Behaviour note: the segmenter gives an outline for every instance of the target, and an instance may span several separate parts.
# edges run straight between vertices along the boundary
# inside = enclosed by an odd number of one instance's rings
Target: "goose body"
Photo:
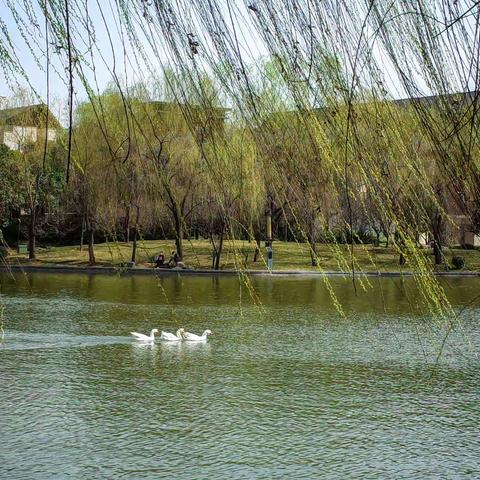
[[[149,336],[141,333],[134,332],[130,332],[133,337],[137,340],[139,341],[150,342],[154,342],[155,334],[156,333],[158,333],[158,329],[154,328],[155,329],[152,329],[150,334]]]
[[[206,330],[205,330],[201,336],[188,332],[183,333],[183,337],[186,341],[195,342],[203,342],[207,341],[208,336],[212,334],[212,332],[208,329]]]
[[[160,336],[160,340],[165,341],[175,342],[184,340],[183,339],[184,328],[179,328],[176,333],[177,334],[174,334],[167,332],[162,331]]]

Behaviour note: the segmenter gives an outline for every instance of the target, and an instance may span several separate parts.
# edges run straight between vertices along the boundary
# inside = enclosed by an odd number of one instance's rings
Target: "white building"
[[[53,114],[49,110],[47,116],[47,108],[45,104],[38,104],[29,106],[4,109],[0,110],[0,144],[4,144],[13,150],[21,150],[26,146],[45,140],[47,122],[48,120],[48,141],[55,141],[58,129],[62,127]]]

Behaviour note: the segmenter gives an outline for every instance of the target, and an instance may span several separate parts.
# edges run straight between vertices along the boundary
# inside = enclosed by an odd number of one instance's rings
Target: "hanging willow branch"
[[[441,316],[450,312],[450,306],[417,239],[427,231],[439,241],[438,219],[448,218],[451,207],[470,221],[473,229],[480,232],[479,101],[479,2],[449,2],[445,0],[381,1],[246,0],[242,2],[215,0],[142,0],[101,2],[90,0],[48,2],[47,72],[49,76],[49,37],[60,62],[67,51],[68,68],[64,79],[68,98],[68,132],[66,180],[84,181],[82,192],[95,189],[86,171],[94,164],[100,178],[107,171],[102,200],[95,214],[90,197],[85,202],[82,215],[99,218],[112,236],[121,223],[115,197],[130,212],[143,197],[146,205],[158,198],[167,203],[178,242],[189,222],[210,237],[215,226],[232,239],[240,231],[258,241],[265,209],[278,211],[277,220],[296,241],[307,242],[313,265],[324,270],[316,244],[323,240],[340,268],[355,277],[361,273],[356,251],[371,255],[361,242],[360,229],[366,227],[394,235],[393,245],[398,255],[406,259],[430,308]],[[6,2],[29,50],[36,56],[40,35],[36,1]],[[23,68],[2,25],[0,64],[9,78]],[[161,101],[175,103],[184,122],[169,131],[155,121]],[[74,81],[89,99],[76,112],[82,120],[93,118],[83,140],[73,120]],[[223,132],[210,133],[208,114],[223,106],[229,111]],[[100,64],[112,84],[101,92]],[[123,60],[124,79],[117,72],[117,52]],[[193,222],[197,204],[210,206]],[[99,38],[107,38],[111,59],[105,52]],[[90,136],[97,142],[97,151],[84,139]],[[134,167],[135,182],[124,179]],[[198,175],[208,188],[188,177]],[[359,275],[360,288],[369,286]],[[325,277],[327,287],[334,297],[333,290]],[[97,155],[103,163],[93,163]]]
[[[65,0],[65,22],[67,41],[68,63],[68,135],[67,160],[66,179],[66,183],[69,184],[72,147],[73,117],[73,62],[71,36],[70,23],[69,4],[69,0]]]

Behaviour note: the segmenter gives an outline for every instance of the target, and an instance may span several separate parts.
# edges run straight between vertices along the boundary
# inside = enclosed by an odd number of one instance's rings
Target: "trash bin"
[[[267,268],[270,270],[274,269],[273,268],[273,249],[271,246],[267,246],[266,248],[267,254]]]
[[[19,254],[24,254],[28,253],[28,245],[26,244],[18,244],[17,250]]]

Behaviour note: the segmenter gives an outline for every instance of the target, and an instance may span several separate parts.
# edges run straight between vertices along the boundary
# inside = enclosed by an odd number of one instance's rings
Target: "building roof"
[[[206,114],[218,120],[224,120],[226,115],[229,110],[228,108],[218,107],[210,107],[194,104],[184,104],[175,102],[157,101],[146,101],[144,105],[149,105],[156,109],[160,113],[177,112],[188,111],[195,114]]]
[[[43,104],[32,105],[20,107],[5,109],[0,110],[0,126],[9,125],[27,127],[45,128],[47,119],[47,105]],[[48,109],[48,127],[56,129],[61,127],[61,125],[56,117]]]
[[[477,101],[480,97],[480,91],[466,91],[464,92],[458,92],[439,95],[434,95],[419,97],[413,97],[409,98],[392,100],[392,103],[401,106],[406,106],[415,104],[427,107],[440,107],[444,104],[450,104],[448,105],[457,104],[463,106],[467,106]]]

